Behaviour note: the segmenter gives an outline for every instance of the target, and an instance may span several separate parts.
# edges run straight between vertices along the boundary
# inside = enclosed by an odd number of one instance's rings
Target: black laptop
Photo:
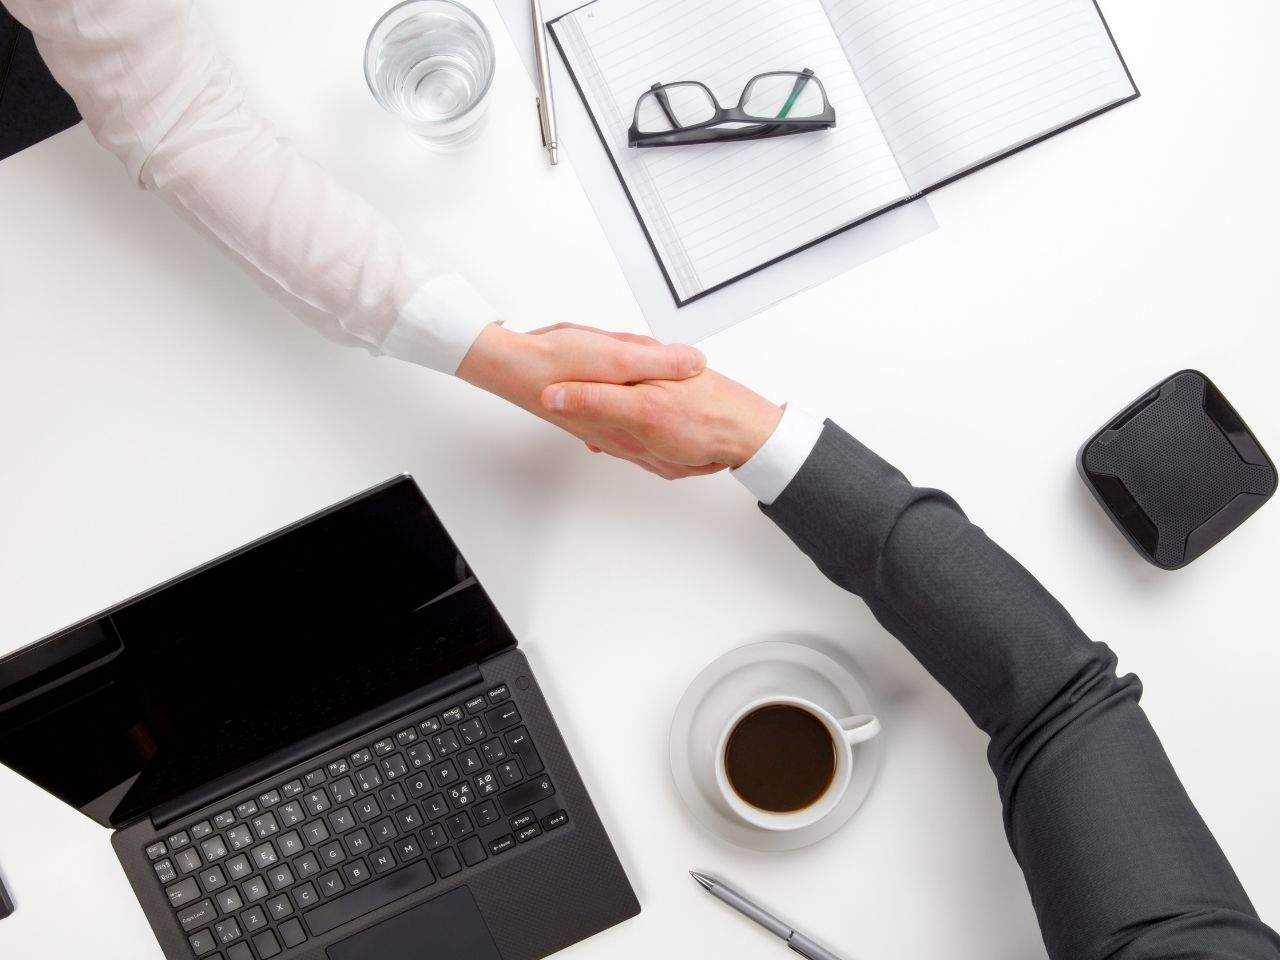
[[[168,960],[530,960],[544,956],[637,914],[638,903],[517,642],[412,479],[403,476],[348,500],[0,660],[0,761],[109,829],[126,874]]]

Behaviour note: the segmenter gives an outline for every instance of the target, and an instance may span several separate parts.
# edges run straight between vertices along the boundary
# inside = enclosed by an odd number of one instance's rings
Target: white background
[[[456,380],[332,346],[309,332],[157,199],[131,189],[123,170],[80,127],[0,164],[0,649],[18,646],[401,470],[413,473],[443,517],[531,657],[645,910],[640,917],[566,952],[566,957],[781,956],[782,946],[699,893],[685,870],[721,871],[838,952],[857,960],[926,957],[1021,960],[1044,954],[1022,879],[1006,846],[982,738],[955,705],[854,599],[824,581],[727,476],[670,484],[583,451],[574,441]],[[1145,98],[933,195],[942,230],[705,342],[712,364],[770,394],[835,418],[921,483],[945,487],[1147,683],[1144,703],[1186,785],[1266,920],[1280,922],[1276,683],[1280,662],[1275,560],[1280,508],[1270,504],[1211,553],[1178,574],[1147,567],[1102,516],[1073,472],[1074,450],[1104,420],[1162,376],[1195,365],[1215,380],[1274,454],[1280,450],[1277,386],[1277,85],[1273,68],[1280,9],[1267,0],[1210,8],[1182,0],[1128,0],[1105,9]],[[468,154],[442,159],[416,150],[370,100],[359,69],[363,39],[387,0],[205,4],[261,108],[288,134],[396,220],[416,247],[460,264],[519,328],[565,319],[639,331],[643,324],[570,168],[548,169],[538,143],[531,88],[489,0],[477,1],[497,41],[499,65],[490,131]],[[798,630],[857,662],[886,723],[886,761],[868,802],[846,828],[815,849],[767,857],[731,848],[696,829],[676,798],[666,767],[667,721],[684,686],[707,661],[741,643]],[[160,958],[101,829],[0,768],[0,862],[19,909],[0,925],[0,957]],[[76,763],[75,742],[48,745]],[[205,668],[213,677],[228,663],[212,653]]]

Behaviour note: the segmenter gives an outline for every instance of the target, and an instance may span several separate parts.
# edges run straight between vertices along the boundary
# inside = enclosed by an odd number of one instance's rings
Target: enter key
[[[506,735],[509,748],[519,759],[527,775],[533,776],[544,771],[544,765],[529,737],[527,730],[524,726],[519,726]]]

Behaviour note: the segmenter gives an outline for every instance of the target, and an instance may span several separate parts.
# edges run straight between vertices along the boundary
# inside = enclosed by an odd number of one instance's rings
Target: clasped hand
[[[735,382],[707,369],[705,356],[692,346],[664,345],[648,337],[604,331],[571,324],[560,324],[522,335],[495,325],[483,331],[459,368],[459,376],[551,422],[584,441],[588,448],[624,459],[667,479],[709,474],[745,463],[769,437],[781,416],[780,408]]]

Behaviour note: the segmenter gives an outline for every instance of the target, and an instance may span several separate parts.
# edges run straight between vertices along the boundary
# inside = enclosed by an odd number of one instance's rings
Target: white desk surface
[[[156,198],[131,189],[121,167],[79,127],[0,164],[0,651],[17,647],[401,470],[415,475],[515,630],[537,671],[644,908],[640,917],[565,952],[566,958],[781,957],[781,945],[700,894],[685,870],[718,870],[851,959],[1019,960],[1045,955],[1022,879],[1005,842],[982,739],[956,705],[854,599],[823,580],[728,476],[670,484],[584,451],[573,440],[456,380],[331,345],[310,332]],[[1144,703],[1185,783],[1266,920],[1280,923],[1280,786],[1273,693],[1280,663],[1275,554],[1280,506],[1269,505],[1210,554],[1178,574],[1149,568],[1106,522],[1073,472],[1076,446],[1109,415],[1165,374],[1194,365],[1216,380],[1274,454],[1280,451],[1276,385],[1280,181],[1273,170],[1280,128],[1273,63],[1280,7],[1254,0],[1211,12],[1189,0],[1130,0],[1105,7],[1145,98],[934,195],[941,231],[705,342],[713,365],[771,394],[834,417],[921,482],[946,488],[1147,685]],[[445,159],[418,152],[371,102],[359,71],[363,37],[388,0],[325,4],[224,0],[205,5],[259,104],[287,134],[387,212],[422,250],[447,250],[521,328],[565,319],[639,331],[643,324],[570,167],[550,171],[538,146],[531,88],[489,0],[476,0],[497,39],[499,66],[490,131],[469,153]],[[729,847],[696,828],[676,798],[665,761],[668,719],[688,679],[726,648],[795,631],[856,660],[886,722],[887,759],[866,806],[831,840],[797,854],[759,855]],[[0,863],[19,909],[0,925],[0,957],[138,960],[161,957],[101,829],[0,767]],[[76,762],[76,743],[49,744]]]

